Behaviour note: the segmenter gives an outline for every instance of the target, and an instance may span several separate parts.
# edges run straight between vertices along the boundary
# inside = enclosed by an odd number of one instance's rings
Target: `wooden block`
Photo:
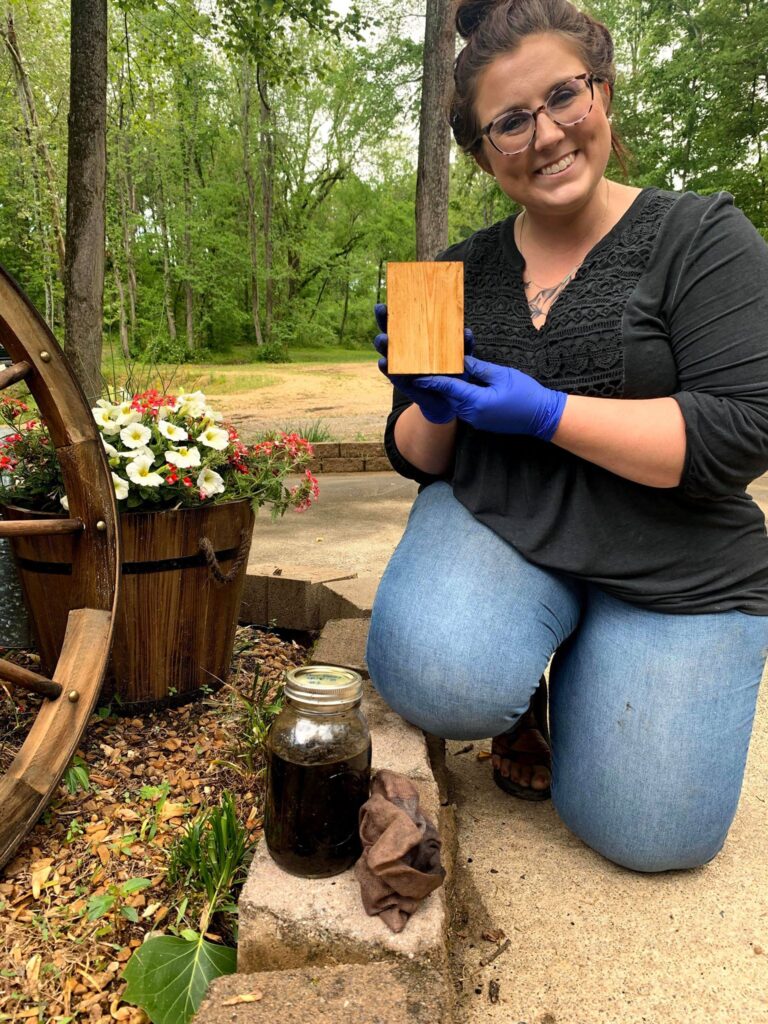
[[[463,262],[422,262],[402,263],[390,262],[387,267],[388,345],[388,368],[390,373],[405,374],[459,374],[463,372],[464,340]]]

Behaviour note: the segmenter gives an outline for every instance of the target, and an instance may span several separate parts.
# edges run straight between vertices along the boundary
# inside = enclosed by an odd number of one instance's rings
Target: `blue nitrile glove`
[[[413,386],[429,391],[443,399],[454,416],[481,430],[498,433],[531,435],[548,442],[557,430],[567,398],[565,393],[547,388],[531,377],[516,369],[479,360],[468,355],[465,359],[465,367],[471,379],[481,383],[439,375],[423,376],[416,379]]]
[[[380,331],[384,332],[375,337],[373,344],[382,357],[378,362],[379,369],[397,389],[417,405],[425,418],[430,422],[437,424],[444,424],[456,419],[456,414],[452,410],[451,405],[444,397],[435,391],[421,388],[415,382],[422,379],[415,375],[389,374],[387,368],[387,358],[388,337],[386,333],[387,327],[387,305],[378,303],[374,308],[375,317]],[[464,330],[464,341],[465,357],[474,351],[474,338],[469,328]],[[466,372],[460,379],[468,379]]]

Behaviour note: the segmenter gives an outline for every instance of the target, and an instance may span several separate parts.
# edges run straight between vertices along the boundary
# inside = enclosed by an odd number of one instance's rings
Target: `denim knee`
[[[658,822],[643,822],[640,816],[633,820],[635,824],[627,826],[632,815],[623,816],[620,822],[601,820],[600,808],[593,805],[587,815],[584,811],[572,813],[558,801],[555,782],[553,786],[553,803],[558,814],[568,828],[590,848],[615,864],[632,871],[651,874],[675,870],[687,870],[703,866],[714,858],[723,847],[731,821],[727,821],[710,834],[694,834],[687,828],[676,828],[668,816],[661,827]]]
[[[366,658],[372,683],[387,704],[405,719],[432,734],[453,739],[480,739],[507,731],[527,708],[547,660],[531,651],[515,659],[514,668],[506,665],[496,649],[483,658],[483,643],[464,634],[452,638],[413,630],[414,623],[396,625],[381,606],[372,613]]]

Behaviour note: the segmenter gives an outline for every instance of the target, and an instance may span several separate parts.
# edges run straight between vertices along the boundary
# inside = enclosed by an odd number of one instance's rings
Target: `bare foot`
[[[530,710],[523,716],[521,729],[511,741],[506,733],[492,739],[492,767],[498,770],[502,777],[507,778],[521,786],[539,791],[549,789],[551,778],[550,766],[551,762],[549,748],[539,729],[534,714]]]

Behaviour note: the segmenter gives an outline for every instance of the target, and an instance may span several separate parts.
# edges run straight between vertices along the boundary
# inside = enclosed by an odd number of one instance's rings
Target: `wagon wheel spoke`
[[[55,448],[72,511],[71,517],[33,521],[13,518],[12,509],[0,524],[0,537],[8,537],[13,545],[30,547],[52,535],[71,534],[71,591],[76,607],[68,613],[62,646],[54,669],[44,669],[49,677],[0,660],[0,679],[9,680],[1,689],[19,688],[32,695],[21,717],[9,718],[10,728],[0,732],[0,869],[7,863],[47,805],[80,742],[97,701],[109,658],[118,596],[120,556],[118,518],[114,488],[101,437],[83,393],[48,326],[10,276],[0,266],[0,343],[10,354],[15,364],[0,373],[0,390],[24,379]],[[13,739],[6,753],[5,738]]]
[[[83,532],[85,528],[84,522],[77,518],[28,521],[24,520],[5,520],[0,523],[0,538],[9,537],[22,537],[71,534]]]
[[[45,697],[52,699],[58,698],[62,691],[61,684],[53,681],[44,676],[17,665],[5,659],[0,659],[0,678],[12,683],[16,686]]]
[[[0,391],[25,379],[32,369],[31,364],[25,360],[13,364],[6,369],[0,372]]]

